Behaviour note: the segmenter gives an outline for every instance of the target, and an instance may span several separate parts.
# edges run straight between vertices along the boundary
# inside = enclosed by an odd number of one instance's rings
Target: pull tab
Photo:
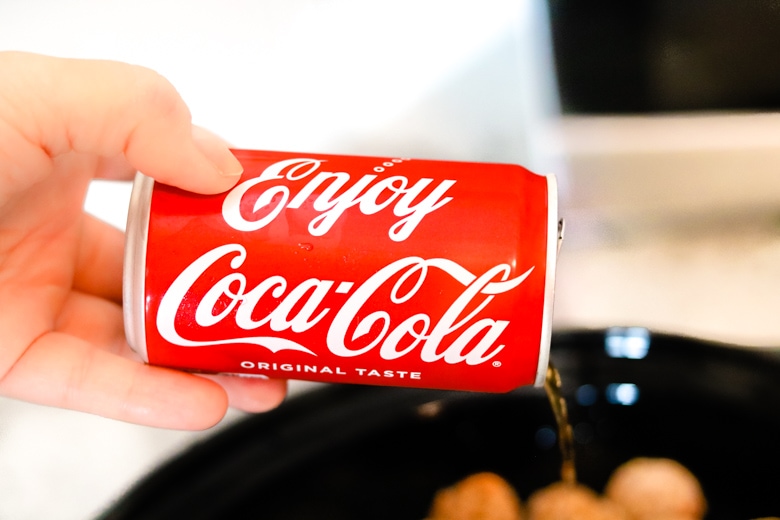
[[[558,252],[559,254],[562,243],[564,237],[565,223],[563,218],[561,218],[558,222],[557,248],[557,254]]]

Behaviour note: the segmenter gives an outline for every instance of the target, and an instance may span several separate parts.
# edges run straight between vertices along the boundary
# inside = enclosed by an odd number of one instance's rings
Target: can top
[[[125,250],[123,274],[123,307],[126,337],[129,344],[141,357],[145,362],[149,362],[146,341],[146,322],[142,318],[145,313],[145,290],[147,246],[147,236],[150,218],[150,202],[155,180],[138,172],[135,177],[131,195],[126,228],[125,241]]]

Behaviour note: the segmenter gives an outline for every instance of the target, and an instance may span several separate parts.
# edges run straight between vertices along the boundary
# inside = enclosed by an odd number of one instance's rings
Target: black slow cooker
[[[371,520],[424,520],[436,491],[478,471],[492,471],[509,480],[522,498],[559,478],[560,462],[554,418],[543,389],[527,387],[502,395],[395,388],[332,385],[297,395],[270,413],[248,417],[197,444],[150,474],[103,514],[102,520],[160,519]],[[780,359],[773,351],[736,347],[650,332],[637,328],[617,328],[555,333],[550,357],[560,372],[576,442],[576,465],[579,480],[600,492],[614,467],[635,456],[671,457],[685,465],[699,478],[709,504],[708,519],[744,520],[780,514],[777,471],[780,465]]]

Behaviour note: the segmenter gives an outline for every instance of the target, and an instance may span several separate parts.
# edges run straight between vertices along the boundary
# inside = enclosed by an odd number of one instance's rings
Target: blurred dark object
[[[703,0],[689,1],[667,0],[549,0],[549,5],[555,58],[563,113],[637,113],[683,111],[731,110],[770,111],[780,108],[780,3],[776,0]]]
[[[190,520],[220,519],[351,520],[423,520],[436,491],[478,471],[494,471],[508,480],[525,500],[532,491],[559,479],[560,457],[555,438],[555,421],[542,389],[523,388],[508,394],[481,394],[378,387],[329,386],[296,396],[276,410],[241,421],[192,448],[148,476],[100,518],[109,520],[186,518]],[[644,328],[555,334],[551,355],[561,374],[575,436],[578,478],[600,492],[612,470],[633,456],[661,456],[673,458],[687,466],[701,481],[710,506],[709,519],[746,520],[780,513],[780,497],[776,491],[780,430],[780,360],[768,353],[661,335],[649,335]]]

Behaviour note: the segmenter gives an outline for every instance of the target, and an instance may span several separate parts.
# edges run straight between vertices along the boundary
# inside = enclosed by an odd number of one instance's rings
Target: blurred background
[[[557,329],[633,325],[740,345],[773,348],[780,344],[780,179],[780,114],[780,4],[776,0],[677,2],[670,0],[619,1],[573,0],[406,0],[363,2],[356,0],[176,0],[97,1],[5,0],[0,3],[0,50],[22,50],[69,57],[114,59],[144,65],[166,76],[180,91],[196,121],[243,148],[518,163],[558,177],[566,234],[559,262],[554,325]],[[148,471],[212,432],[190,433],[143,428],[83,414],[0,399],[0,519],[83,519],[95,516]],[[122,183],[94,182],[85,209],[123,229],[131,187]],[[242,418],[231,413],[216,430]],[[293,395],[312,386],[292,383]]]

